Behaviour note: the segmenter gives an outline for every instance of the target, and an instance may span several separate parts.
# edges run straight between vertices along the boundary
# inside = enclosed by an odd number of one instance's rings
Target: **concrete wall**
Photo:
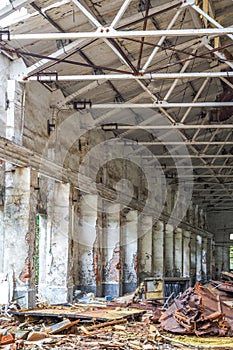
[[[8,76],[7,75],[8,70],[9,72],[10,61],[2,54],[0,54],[0,134],[1,136],[5,136],[6,130],[5,132],[6,124],[7,110],[8,104],[8,100],[7,93],[6,89]]]

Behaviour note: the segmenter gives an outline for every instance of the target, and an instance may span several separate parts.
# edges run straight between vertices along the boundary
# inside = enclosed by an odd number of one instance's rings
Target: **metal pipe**
[[[180,155],[182,154],[167,154],[163,155],[159,154],[154,154],[154,156],[143,156],[144,159],[153,159],[154,157],[158,159],[174,159],[172,158],[179,159],[192,158],[196,159],[205,158],[233,158],[233,155],[231,154],[227,155],[227,154],[220,155],[208,154],[201,154],[201,153],[198,155],[186,154]],[[140,157],[139,155],[138,157]]]
[[[149,103],[140,103],[136,104],[130,103],[114,103],[98,104],[94,104],[93,103],[92,108],[101,109],[111,109],[115,108],[122,109],[130,108],[134,109],[139,108],[177,108],[198,107],[207,107],[205,108],[214,107],[233,107],[233,102],[214,102],[216,101],[210,102],[196,102],[178,103],[158,101],[159,102]]]
[[[212,141],[214,142],[206,141],[187,141],[183,140],[185,141],[166,141],[162,142],[156,141],[139,141],[141,142],[132,141],[132,145],[134,144],[141,145],[149,146],[158,145],[165,145],[163,146],[170,145],[187,145],[185,146],[194,145],[210,145],[214,146],[221,145],[233,145],[233,141]],[[128,141],[129,146],[131,143],[131,141]]]
[[[115,17],[110,26],[111,27],[115,27],[115,26],[119,21],[124,14],[129,5],[132,0],[125,0],[123,4]]]
[[[145,71],[148,67],[158,51],[159,51],[160,47],[166,39],[166,36],[162,36],[159,41],[157,45],[159,46],[155,47],[153,51],[144,65],[142,69],[142,71]],[[167,27],[167,30],[171,29],[175,22],[179,16],[181,12],[181,9],[179,9],[176,13]]]
[[[133,80],[137,79],[141,80],[156,79],[179,79],[202,78],[216,78],[227,77],[225,78],[233,77],[233,72],[190,72],[188,73],[156,73],[148,74],[146,73],[141,75],[127,74],[101,74],[93,75],[95,74],[79,75],[69,75],[59,76],[55,77],[54,75],[48,76],[50,75],[40,75],[39,79],[43,81],[52,81],[56,80],[63,81],[78,81],[101,80]],[[37,76],[31,76],[29,77],[21,77],[19,81],[38,80]],[[200,93],[198,93],[198,98]]]
[[[201,94],[205,88],[207,84],[209,81],[209,76],[203,83],[196,94],[193,100],[193,102],[197,102],[198,99]],[[189,107],[183,116],[181,120],[181,123],[185,123],[184,122],[188,116],[191,111],[192,107]]]
[[[193,3],[192,8],[202,16],[208,20],[210,22],[216,26],[216,27],[221,29],[224,28],[224,27],[211,17],[204,11],[196,5],[194,4]],[[229,38],[231,38],[233,41],[233,36],[227,34]]]
[[[76,0],[72,0],[72,1],[86,17],[98,28],[100,24],[96,18],[83,6],[80,2]]]
[[[95,39],[102,38],[116,38],[139,37],[157,37],[166,36],[170,37],[209,36],[218,36],[222,35],[233,34],[233,27],[224,28],[220,29],[219,28],[195,29],[188,29],[166,30],[149,30],[145,31],[141,30],[135,31],[118,31],[108,27],[103,27],[94,32],[80,32],[58,33],[44,33],[22,34],[14,34],[10,35],[10,40],[47,40],[61,40],[72,39],[70,40],[89,38]],[[8,35],[2,34],[2,41],[9,41]]]
[[[174,124],[160,125],[123,125],[113,124],[109,123],[109,124],[99,126],[101,129],[109,131],[110,130],[157,130],[178,129],[233,129],[233,124],[205,124],[201,125],[195,124],[185,124],[179,123],[172,125]]]

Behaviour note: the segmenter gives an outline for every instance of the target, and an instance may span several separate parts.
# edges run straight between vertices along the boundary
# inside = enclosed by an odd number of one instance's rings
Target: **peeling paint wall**
[[[165,227],[165,276],[173,276],[174,274],[174,255],[173,251],[174,247],[173,232],[173,226],[167,224]]]
[[[52,112],[50,108],[50,94],[48,90],[41,84],[37,82],[32,82],[25,86],[25,104],[23,132],[23,146],[35,151],[40,154],[44,154],[46,157],[46,142],[48,141],[49,137],[47,129],[47,120],[51,121]]]
[[[73,290],[69,290],[68,281],[68,277],[69,265],[68,267],[69,255],[70,229],[70,185],[58,183],[51,180],[49,188],[48,203],[47,231],[46,254],[46,271],[40,270],[40,274],[46,273],[46,281],[44,285],[42,283],[39,287],[39,295],[41,299],[49,302],[50,303],[64,303],[72,298]]]
[[[78,261],[74,262],[78,265],[78,274],[79,288],[87,292],[97,292],[95,287],[96,281],[94,269],[94,244],[96,240],[97,209],[97,204],[98,196],[94,195],[83,194],[80,199],[80,206],[79,223],[77,239],[78,249]]]
[[[190,274],[192,281],[192,283],[193,285],[196,280],[196,270],[197,272],[196,265],[196,250],[197,252],[196,245],[196,234],[193,232],[191,232],[190,241],[191,256],[190,267]]]
[[[135,291],[137,284],[138,262],[138,224],[137,226],[138,220],[138,215],[137,211],[130,211],[125,214],[123,223],[122,224],[121,246],[122,274],[122,284],[123,282],[122,290],[122,294],[129,292]]]
[[[7,74],[5,74],[9,71],[10,61],[4,55],[0,54],[0,135],[5,136],[6,132],[6,125],[7,109],[8,103],[6,87],[7,85]]]
[[[104,201],[104,211],[105,221],[103,227],[103,239],[102,243],[103,255],[103,293],[104,295],[119,296],[120,292],[120,272],[121,268],[120,263],[120,205],[111,203],[107,201]]]
[[[139,280],[142,281],[146,277],[148,277],[152,275],[152,238],[153,220],[152,216],[143,216],[140,218],[139,225],[139,236],[138,245],[139,267]]]
[[[191,248],[190,235],[190,231],[188,231],[184,230],[183,233],[183,265],[182,263],[183,269],[183,276],[186,277],[190,277],[191,258],[190,253]]]
[[[35,224],[36,206],[35,195],[33,192],[33,174],[29,168],[20,168],[14,169],[9,164],[6,169],[5,184],[6,190],[5,195],[4,218],[4,273],[13,272],[16,286],[15,291],[15,296],[22,295],[26,297],[20,301],[23,306],[33,305],[34,293],[35,295],[34,282],[35,278],[34,273],[35,271],[33,257],[35,241]]]
[[[153,235],[153,271],[155,276],[159,277],[163,277],[164,273],[164,224],[162,221],[158,221],[154,226]]]
[[[182,229],[178,228],[174,230],[174,276],[177,277],[181,277],[183,274],[183,258],[182,254],[183,248],[183,242]],[[186,262],[185,263],[186,265]]]

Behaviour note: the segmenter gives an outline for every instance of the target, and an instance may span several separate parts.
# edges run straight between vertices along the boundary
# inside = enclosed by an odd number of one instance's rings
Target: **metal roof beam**
[[[151,54],[144,65],[142,69],[142,71],[145,71],[149,66],[155,56],[159,50],[161,45],[163,44],[166,39],[166,36],[162,36],[159,41],[157,45],[157,47],[155,47]],[[167,27],[167,30],[171,29],[174,24],[182,11],[183,10],[179,9],[178,10]]]
[[[200,108],[207,107],[205,108],[213,107],[217,108],[218,107],[233,107],[233,101],[231,102],[214,102],[216,101],[210,102],[194,102],[178,103],[172,102],[156,101],[158,102],[150,103],[140,103],[136,104],[132,103],[112,103],[98,104],[94,104],[93,103],[92,108],[101,109],[125,109],[130,108],[134,109],[139,108],[179,108],[196,107]]]
[[[233,155],[231,154],[216,155],[214,154],[203,154],[201,153],[197,155],[189,154],[176,154],[178,155],[166,154],[163,155],[159,154],[154,154],[154,156],[145,156],[142,158],[148,159],[152,159],[155,157],[158,159],[171,159],[171,161],[174,157],[177,159],[194,158],[192,159],[209,158],[229,158],[233,158]],[[139,155],[138,157],[140,157]]]
[[[110,26],[111,27],[115,27],[116,25],[120,20],[124,14],[127,9],[129,5],[132,0],[125,0],[122,5],[120,9],[115,17],[112,22]]]
[[[192,102],[197,102],[197,101],[201,95],[206,86],[209,81],[210,78],[208,76],[207,79],[205,79],[195,96]],[[181,123],[185,123],[184,122],[188,116],[192,109],[192,107],[189,107],[181,119]],[[198,132],[197,133],[198,135]]]
[[[204,11],[199,7],[197,5],[193,4],[192,7],[193,9],[206,19],[215,26],[220,29],[223,29],[224,27],[214,19],[210,16]],[[233,40],[233,35],[229,34],[227,34],[228,37]]]
[[[195,145],[210,145],[214,146],[223,145],[233,145],[233,141],[214,141],[214,139],[211,143],[211,141],[192,141],[186,140],[188,141],[182,140],[184,141],[166,141],[166,143],[162,143],[158,141],[138,141],[137,144],[140,145],[150,146],[157,145],[165,145],[163,146],[170,145],[184,145],[188,146]],[[136,143],[136,141],[132,141],[132,143],[132,145]],[[129,140],[127,144],[130,144],[131,142]]]
[[[23,77],[22,81],[34,80],[47,81],[55,80],[66,81],[78,81],[101,80],[133,80],[137,79],[141,80],[154,79],[170,79],[168,80],[177,79],[185,79],[212,78],[216,78],[227,77],[225,78],[233,77],[233,72],[223,72],[212,71],[208,72],[196,72],[182,73],[184,72],[178,73],[146,73],[141,75],[127,74],[99,74],[93,75],[95,74],[77,75],[67,75],[61,76],[63,75],[51,76],[41,74],[38,78],[37,76]],[[200,93],[196,96],[199,97]],[[201,92],[204,89],[202,88]]]
[[[166,30],[145,30],[147,31],[139,30],[118,31],[114,29],[102,27],[103,28],[99,28],[94,32],[78,32],[56,33],[36,33],[18,34],[14,34],[10,35],[10,40],[50,40],[65,40],[72,39],[70,40],[83,39],[102,39],[115,38],[140,37],[159,37],[163,36],[172,37],[184,37],[219,36],[224,35],[233,34],[233,27],[224,28],[220,29],[218,28],[196,29],[188,29]],[[2,41],[9,41],[8,35],[2,34]]]

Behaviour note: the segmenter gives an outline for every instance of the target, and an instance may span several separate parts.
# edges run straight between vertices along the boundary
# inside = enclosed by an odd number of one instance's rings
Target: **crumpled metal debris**
[[[221,296],[213,294],[208,288],[203,286],[198,281],[193,288],[188,288],[181,296],[176,298],[173,303],[162,315],[159,320],[163,330],[179,334],[194,334],[198,336],[204,335],[233,336],[233,310],[221,300]]]

